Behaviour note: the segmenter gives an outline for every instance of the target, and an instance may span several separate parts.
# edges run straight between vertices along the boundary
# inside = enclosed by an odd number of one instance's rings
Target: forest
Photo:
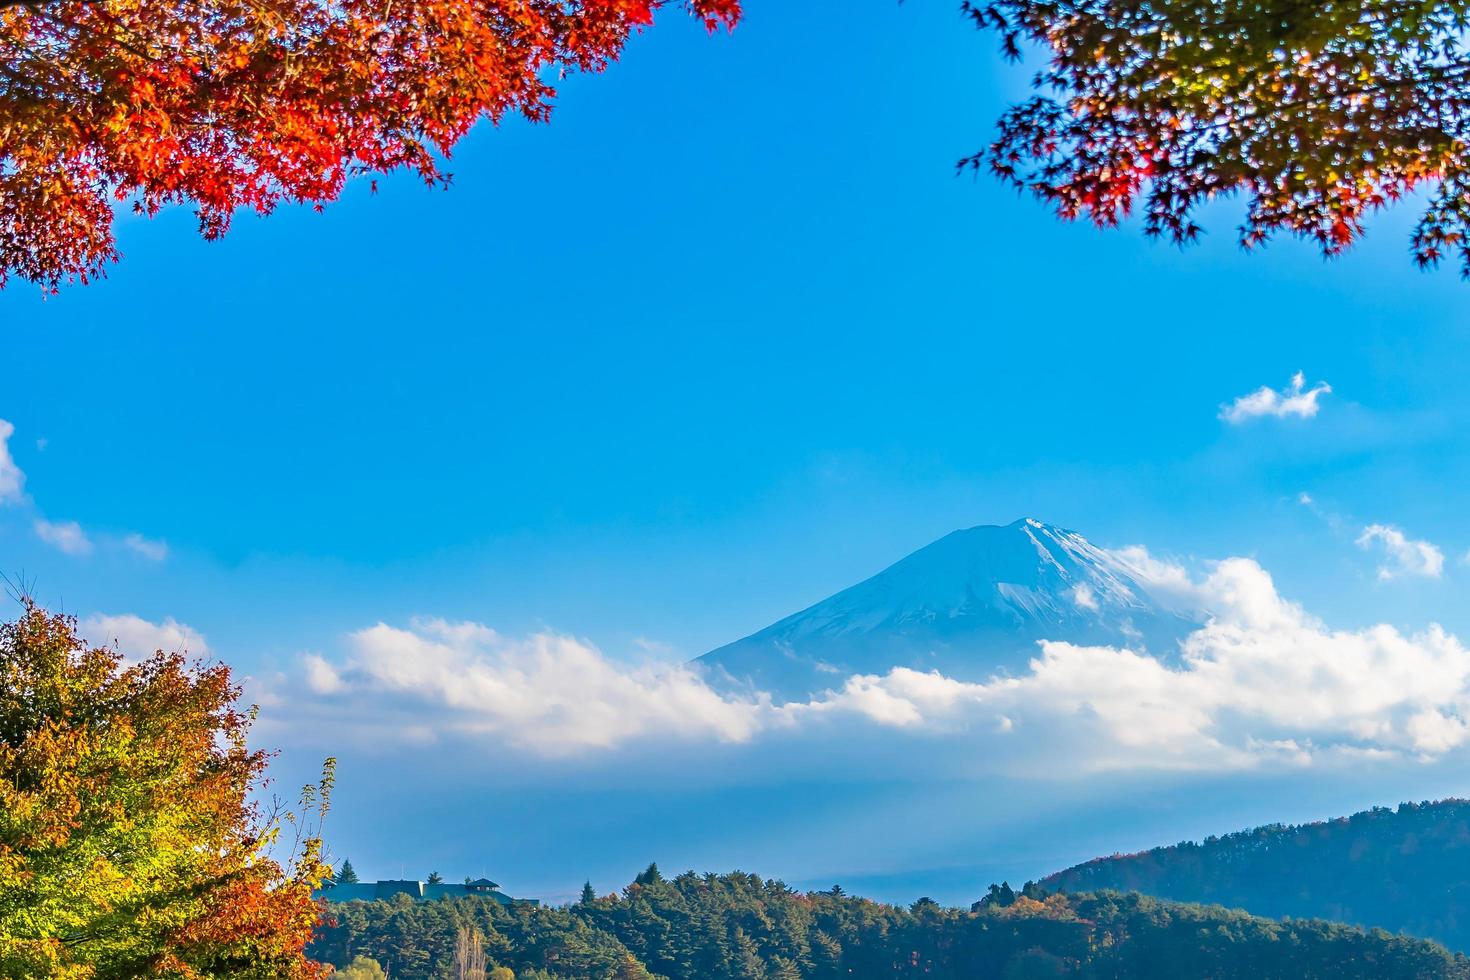
[[[1470,801],[1452,799],[1431,803],[1402,803],[1396,808],[1380,807],[1337,819],[1297,826],[1273,825],[1139,853],[1100,858],[1050,876],[1041,883],[1046,887],[1071,892],[1109,889],[1140,892],[1177,901],[1212,903],[1248,909],[1266,917],[1318,917],[1435,939],[1457,950],[1470,950],[1470,884],[1464,873],[1470,858]]]
[[[507,906],[480,897],[435,901],[353,902],[337,905],[308,952],[366,977],[369,960],[395,979],[457,977],[456,948],[468,934],[483,944],[491,976],[538,980],[716,980],[786,980],[855,977],[999,978],[1150,978],[1207,977],[1222,980],[1276,978],[1470,978],[1470,961],[1431,942],[1317,920],[1274,921],[1241,912],[1113,892],[1067,895],[1029,886],[1019,894],[1000,886],[968,910],[946,908],[926,898],[904,908],[845,895],[840,888],[806,894],[752,874],[683,874],[667,880],[652,866],[619,894],[597,897],[588,888],[580,902],[564,907]]]

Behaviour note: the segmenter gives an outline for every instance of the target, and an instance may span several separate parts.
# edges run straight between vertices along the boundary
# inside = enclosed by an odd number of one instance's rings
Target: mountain
[[[1043,888],[1086,893],[1106,889],[1135,891],[1176,901],[1218,903],[1268,917],[1320,917],[1438,940],[1453,949],[1470,951],[1470,801],[1453,799],[1434,803],[1402,803],[1397,809],[1379,808],[1325,822],[1295,826],[1273,825],[1135,854],[1096,859],[1058,873],[1040,882]]]
[[[1116,553],[1095,547],[1079,534],[1028,517],[1003,526],[988,525],[955,531],[898,561],[876,575],[753,634],[708,653],[697,660],[711,674],[785,697],[799,697],[831,687],[853,673],[883,673],[896,666],[933,670],[964,680],[985,680],[1000,670],[1022,671],[1042,640],[1128,646],[1168,657],[1181,637],[1204,621],[1202,612],[1185,608],[1150,586],[1142,572]]]

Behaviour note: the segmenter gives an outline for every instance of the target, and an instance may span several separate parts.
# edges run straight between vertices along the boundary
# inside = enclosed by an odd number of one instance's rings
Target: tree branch
[[[0,11],[16,8],[34,9],[46,6],[57,0],[0,0]],[[101,0],[72,0],[72,2],[83,3],[92,3],[101,2]]]

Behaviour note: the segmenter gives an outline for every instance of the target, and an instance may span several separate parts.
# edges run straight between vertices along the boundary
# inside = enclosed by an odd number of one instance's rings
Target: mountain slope
[[[1139,853],[1097,859],[1052,875],[1040,883],[1044,888],[1080,892],[1108,889],[1136,891],[1176,901],[1218,903],[1268,917],[1319,917],[1431,938],[1458,950],[1470,950],[1470,800],[1447,800],[1435,803],[1401,804],[1397,809],[1379,808],[1326,822],[1295,826],[1275,825]]]
[[[851,673],[882,673],[897,665],[940,672],[965,680],[984,680],[1000,669],[1022,670],[1042,639],[1086,644],[1125,645],[1168,656],[1181,636],[1201,623],[1203,617],[1157,594],[1141,573],[1116,554],[1093,546],[1082,535],[1031,519],[1002,526],[980,526],[954,532],[908,556],[874,576],[758,632],[706,654],[696,661],[715,674],[786,696],[797,697],[835,685]]]

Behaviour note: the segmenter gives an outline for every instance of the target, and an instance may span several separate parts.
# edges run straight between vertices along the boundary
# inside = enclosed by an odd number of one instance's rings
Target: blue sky
[[[1450,272],[1419,274],[1407,256],[1408,208],[1379,218],[1358,250],[1329,264],[1290,240],[1249,256],[1235,248],[1230,201],[1208,212],[1204,244],[1181,252],[1137,234],[1066,225],[986,179],[955,178],[952,162],[978,148],[1027,77],[945,5],[753,3],[735,35],[713,37],[671,15],[603,76],[569,80],[551,125],[476,129],[457,152],[448,193],[390,178],[374,198],[360,185],[329,210],[241,218],[223,243],[201,243],[184,212],[120,223],[123,260],[103,283],[46,299],[20,285],[0,295],[7,354],[0,403],[26,499],[0,508],[0,562],[48,603],[79,613],[184,623],[245,674],[296,677],[304,655],[340,656],[353,632],[423,616],[487,624],[509,637],[549,630],[586,639],[618,663],[691,658],[850,584],[954,528],[1036,515],[1111,547],[1138,543],[1181,560],[1249,556],[1271,572],[1280,591],[1335,627],[1443,625],[1463,636],[1470,527],[1459,492],[1470,472],[1465,286]],[[329,749],[345,756],[338,846],[373,874],[486,861],[551,894],[570,868],[425,837],[461,801],[498,797],[425,764],[436,749],[346,747],[279,724],[288,778]],[[756,827],[738,803],[753,783],[732,780],[662,805],[708,831],[655,829],[614,780],[577,791],[627,835],[605,849],[608,876],[640,846],[699,863],[790,875],[982,864],[979,841],[943,834],[944,848],[864,861],[863,824],[824,854],[795,812]],[[1271,820],[1461,789],[1457,769],[1444,760],[1395,780],[1330,779],[1284,803],[1270,778],[1142,817],[1112,796],[1117,817],[1065,849],[1079,857],[1103,836],[1208,832],[1206,813]],[[519,788],[500,830],[550,849],[547,815],[594,763],[561,762],[555,779],[493,772]],[[1222,421],[1221,405],[1297,373],[1332,386],[1314,416]],[[801,802],[897,813],[915,790],[842,776],[834,789],[798,767],[782,776]],[[1380,576],[1384,539],[1355,543],[1369,525],[1389,526],[1443,554],[1440,573]],[[38,538],[35,521],[75,522],[92,547],[74,555]],[[980,786],[943,773],[921,798],[983,796]],[[1083,789],[1015,792],[1055,808]],[[127,545],[130,533],[167,547],[161,561]],[[735,772],[756,773],[766,757],[742,748]],[[1189,801],[1189,784],[1171,781],[1157,798]],[[411,806],[383,786],[424,794]],[[629,779],[654,763],[625,759]]]

